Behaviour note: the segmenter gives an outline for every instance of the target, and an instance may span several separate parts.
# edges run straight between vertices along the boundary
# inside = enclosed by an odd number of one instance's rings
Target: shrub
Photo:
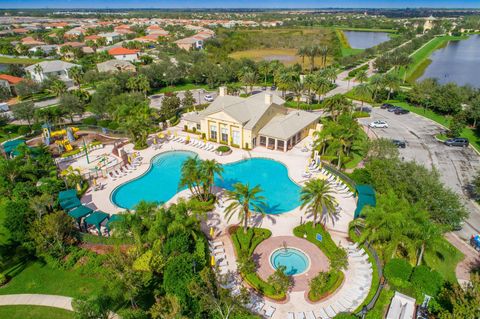
[[[82,120],[82,123],[86,125],[97,125],[97,121],[96,117],[92,116],[90,117],[88,117]]]
[[[328,272],[322,272],[320,273],[310,281],[310,290],[308,296],[310,300],[315,302],[335,292],[344,280],[344,274],[340,271],[331,270]]]
[[[27,126],[22,126],[18,129],[18,133],[21,135],[26,135],[30,133],[31,131],[31,129]]]
[[[221,147],[220,145],[217,149],[218,152],[225,153],[230,151],[231,150],[230,147],[223,145]]]
[[[443,285],[444,281],[441,275],[436,271],[431,269],[426,266],[421,265],[414,268],[413,272],[410,279],[412,286],[419,294],[425,294],[436,297]]]
[[[352,314],[344,313],[340,313],[338,314],[334,317],[332,318],[337,319],[358,319],[358,317]]]
[[[7,283],[8,279],[6,275],[2,273],[0,273],[0,287]]]
[[[184,232],[182,232],[170,237],[166,240],[163,246],[163,252],[165,256],[168,256],[173,253],[179,254],[187,252],[189,252],[191,246],[192,248],[193,242],[191,238],[188,233]]]
[[[357,111],[352,114],[353,118],[365,118],[370,117],[370,113],[363,111]]]
[[[391,259],[385,266],[384,270],[384,274],[389,283],[394,286],[399,287],[404,287],[408,286],[408,282],[410,278],[412,271],[412,267],[406,260],[402,259]]]
[[[360,169],[355,169],[349,176],[355,183],[360,184],[371,184],[372,182],[372,178],[370,172],[366,169],[362,169],[364,168]]]
[[[75,149],[69,152],[64,153],[60,156],[63,158],[70,156],[75,155],[81,152],[81,149],[77,148],[78,149]]]

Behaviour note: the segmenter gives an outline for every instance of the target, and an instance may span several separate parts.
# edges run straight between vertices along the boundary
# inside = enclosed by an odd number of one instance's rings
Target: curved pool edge
[[[312,266],[312,262],[311,258],[308,253],[307,253],[303,250],[297,247],[290,245],[286,247],[289,249],[297,250],[298,251],[305,256],[308,262],[308,264],[304,271],[301,271],[303,272],[297,274],[291,275],[292,277],[305,275],[310,269]],[[277,269],[273,267],[272,259],[273,255],[278,251],[284,249],[284,247],[280,247],[271,251],[268,257],[268,261],[270,262],[270,266],[275,270]]]

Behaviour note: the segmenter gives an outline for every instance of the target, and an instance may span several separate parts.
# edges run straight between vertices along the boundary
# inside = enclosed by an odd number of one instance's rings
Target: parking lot
[[[205,95],[210,95],[215,99],[217,95],[217,91],[209,92],[208,92],[204,90],[201,89],[197,90],[191,90],[191,91],[196,102],[196,104],[198,104],[208,103],[205,99]],[[163,94],[155,94],[157,95],[153,95],[149,96],[150,102],[150,106],[153,108],[160,109],[161,107],[162,101],[165,95]],[[183,91],[178,91],[180,92],[176,92],[177,96],[181,99],[185,98],[184,97],[185,92]],[[200,99],[200,103],[199,102]]]
[[[480,166],[480,158],[474,150],[470,148],[454,147],[449,147],[438,141],[434,137],[434,135],[444,130],[441,126],[427,119],[415,114],[396,115],[384,109],[374,108],[371,114],[371,118],[366,118],[359,120],[362,124],[366,125],[375,120],[386,120],[389,126],[388,128],[369,128],[379,137],[401,140],[405,140],[407,144],[406,148],[400,150],[400,155],[406,160],[413,160],[422,164],[428,167],[434,167],[440,172],[442,181],[461,196],[470,214],[469,218],[461,231],[456,232],[461,238],[465,239],[469,238],[472,234],[480,232],[480,211],[479,206],[468,199],[466,189]]]

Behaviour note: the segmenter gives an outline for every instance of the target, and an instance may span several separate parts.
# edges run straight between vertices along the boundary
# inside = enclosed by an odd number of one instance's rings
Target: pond
[[[456,41],[449,41],[446,46],[435,51],[430,57],[431,62],[422,75],[418,80],[419,81],[429,78],[435,78],[442,84],[453,82],[459,85],[470,85],[480,89],[480,35],[471,35],[468,39]]]
[[[390,40],[389,33],[385,32],[356,31],[349,31],[345,30],[343,32],[347,38],[349,43],[350,47],[356,49],[365,49],[373,47],[379,44]]]
[[[4,72],[8,70],[9,66],[8,64],[4,64],[0,63],[0,72]]]

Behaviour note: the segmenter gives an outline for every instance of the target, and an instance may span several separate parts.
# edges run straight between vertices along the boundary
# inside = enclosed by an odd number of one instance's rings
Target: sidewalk
[[[72,304],[73,298],[69,297],[54,295],[32,294],[13,294],[11,295],[0,295],[0,306],[13,305],[26,305],[45,306],[59,308],[64,309],[69,311],[73,311]]]

